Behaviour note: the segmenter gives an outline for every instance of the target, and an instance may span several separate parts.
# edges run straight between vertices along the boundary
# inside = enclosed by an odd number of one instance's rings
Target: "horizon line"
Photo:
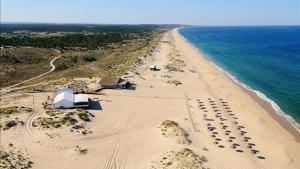
[[[232,24],[223,25],[213,24],[205,24],[201,25],[195,24],[188,24],[170,23],[133,23],[93,23],[89,23],[81,22],[83,23],[77,22],[29,22],[7,21],[1,21],[0,23],[3,24],[44,24],[63,25],[86,25],[169,25],[180,26],[199,27],[205,27],[203,26],[210,27],[223,27],[221,26],[227,27],[231,27],[229,26],[236,27],[234,26],[238,27],[249,26],[249,27],[254,26],[300,26],[300,24],[265,24],[267,25],[259,24],[244,24],[246,25],[240,24],[242,25]]]

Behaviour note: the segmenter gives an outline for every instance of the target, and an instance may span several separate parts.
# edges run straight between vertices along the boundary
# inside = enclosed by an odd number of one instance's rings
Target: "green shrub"
[[[91,62],[96,61],[96,58],[93,56],[88,56],[90,55],[86,56],[83,57],[84,61]]]

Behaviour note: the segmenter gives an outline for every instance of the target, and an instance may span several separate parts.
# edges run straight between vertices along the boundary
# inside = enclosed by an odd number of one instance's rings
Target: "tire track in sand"
[[[108,154],[108,156],[105,162],[103,169],[125,169],[126,167],[127,162],[131,149],[131,145],[130,134],[127,128],[123,128],[122,132],[114,141]]]
[[[38,111],[35,111],[31,112],[25,122],[25,127],[26,131],[29,135],[33,137],[37,137],[38,136],[34,133],[32,125],[34,118],[38,113]]]
[[[194,132],[199,132],[199,131],[196,126],[190,109],[189,100],[188,102],[189,99],[187,95],[187,93],[185,93],[185,99],[186,105],[188,112],[188,113],[192,127]]]

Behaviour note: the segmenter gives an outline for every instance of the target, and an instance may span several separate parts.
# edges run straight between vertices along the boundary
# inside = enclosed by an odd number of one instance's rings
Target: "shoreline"
[[[267,97],[261,92],[253,89],[249,86],[239,81],[232,75],[216,64],[204,55],[202,51],[201,51],[197,48],[184,37],[179,31],[179,29],[181,29],[185,27],[180,27],[175,29],[176,31],[184,41],[198,52],[199,54],[216,68],[222,72],[229,79],[246,93],[256,102],[264,109],[266,110],[271,117],[272,118],[276,120],[279,124],[293,136],[296,142],[300,143],[300,128],[298,128],[299,124],[290,116],[282,111],[278,104],[273,101]],[[274,103],[277,108],[278,106],[278,111],[274,106]],[[258,94],[262,95],[264,96],[258,96],[260,95]]]
[[[44,107],[45,103],[50,103],[53,97],[54,92],[45,92],[29,93],[25,95],[21,93],[6,95],[0,102],[7,107],[18,106],[17,112],[4,117],[4,121],[24,121],[24,126],[19,125],[2,132],[3,136],[1,141],[5,148],[13,145],[26,150],[27,157],[35,164],[31,167],[35,169],[44,168],[83,168],[92,169],[96,167],[109,168],[128,168],[132,169],[149,168],[182,168],[182,163],[190,169],[192,165],[198,168],[225,169],[283,169],[298,169],[300,165],[300,145],[289,132],[284,128],[257,102],[221,71],[203,56],[187,42],[182,37],[174,28],[164,34],[150,56],[142,59],[141,63],[122,77],[135,85],[134,90],[113,90],[107,89],[96,94],[86,94],[93,102],[91,107],[82,111],[74,109],[49,110]],[[95,88],[98,84],[100,77],[82,78],[75,79],[85,82],[89,88]],[[47,123],[46,119],[52,119],[61,126],[57,127]],[[78,121],[75,123],[62,123],[66,117]],[[161,71],[152,71],[148,68],[154,64]],[[89,122],[79,117],[83,112],[88,117]],[[165,65],[170,65],[180,71],[174,71]],[[49,165],[49,160],[55,161],[55,165]],[[182,154],[182,150],[194,153]],[[199,159],[193,157],[199,157],[205,159],[199,163]],[[173,81],[181,83],[177,86]],[[27,112],[28,108],[32,112]]]

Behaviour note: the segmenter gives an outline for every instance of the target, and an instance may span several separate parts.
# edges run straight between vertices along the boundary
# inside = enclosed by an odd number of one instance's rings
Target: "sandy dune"
[[[38,117],[46,115],[41,103],[46,101],[48,96],[52,97],[52,93],[40,93],[17,96],[21,94],[3,96],[1,103],[1,107],[16,106],[32,107],[35,111],[17,116],[25,121],[24,126],[2,131],[1,142],[4,147],[11,143],[16,146],[26,148],[30,159],[33,163],[32,167],[38,169],[73,169],[77,168],[94,169],[122,169],[175,168],[183,165],[207,167],[213,169],[295,169],[300,167],[300,144],[296,142],[294,136],[287,131],[274,119],[254,100],[238,86],[197,52],[194,48],[185,42],[175,29],[165,35],[151,58],[144,60],[144,64],[138,68],[139,75],[131,73],[126,77],[137,84],[136,90],[104,90],[105,95],[97,96],[89,95],[95,100],[100,100],[101,110],[88,110],[95,115],[91,122],[84,122],[85,128],[93,132],[85,135],[70,131],[70,126],[65,126],[61,128],[44,130],[31,126]],[[188,134],[189,144],[180,144],[173,139],[163,136],[159,126],[166,120],[171,120],[175,122]],[[163,155],[171,152],[171,157],[166,164],[155,165]],[[180,158],[180,164],[175,164],[179,153],[184,150],[188,157]],[[161,71],[149,71],[148,67],[154,63]]]

